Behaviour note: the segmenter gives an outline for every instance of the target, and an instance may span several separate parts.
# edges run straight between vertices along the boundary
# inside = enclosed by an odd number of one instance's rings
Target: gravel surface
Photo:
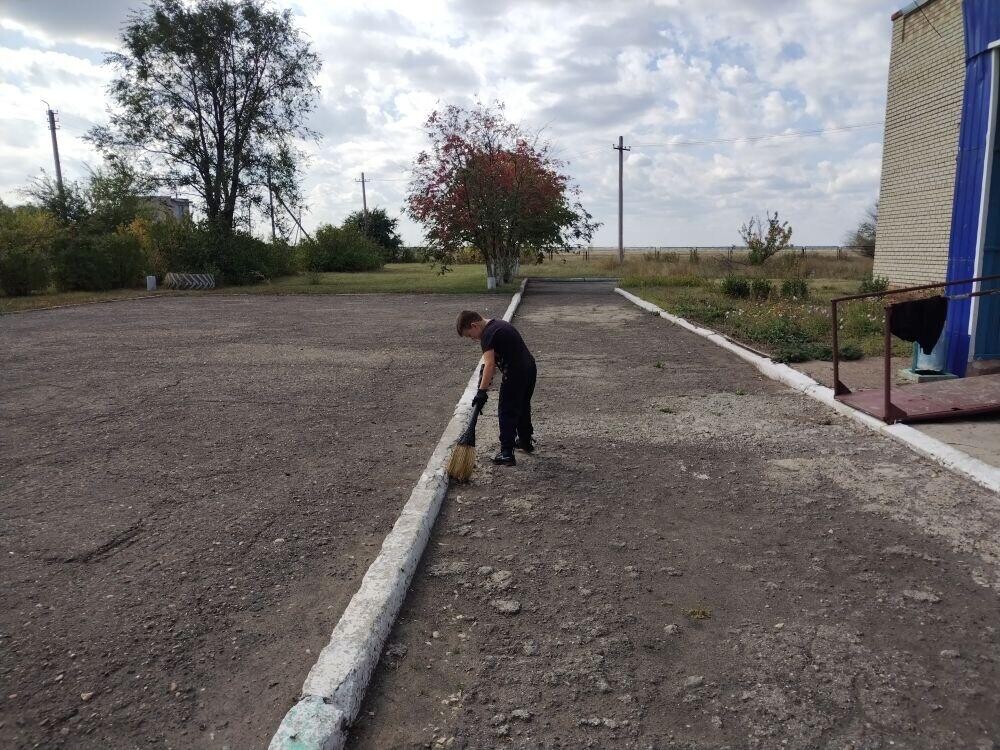
[[[464,306],[502,314],[507,296],[319,296],[171,298],[93,305],[0,318],[0,748],[265,747],[424,467],[475,365],[476,353],[453,333],[453,319]]]
[[[480,465],[471,485],[452,489],[356,724],[351,748],[991,748],[1000,743],[1000,647],[997,616],[1000,587],[1000,501],[996,496],[764,377],[723,350],[635,307],[596,285],[532,284],[514,321],[539,359],[539,382],[535,398],[539,451],[512,469],[487,465],[496,445],[495,398],[480,423]]]

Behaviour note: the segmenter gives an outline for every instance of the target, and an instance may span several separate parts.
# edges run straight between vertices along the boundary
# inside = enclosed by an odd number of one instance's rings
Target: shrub
[[[730,275],[723,278],[721,283],[721,287],[724,294],[730,297],[737,298],[748,298],[751,293],[751,286],[749,280],[738,276]]]
[[[700,260],[699,252],[697,248],[691,248],[689,251],[689,264],[699,264]]]
[[[887,291],[889,286],[889,280],[885,277],[875,276],[869,271],[863,278],[859,287],[859,293],[874,293]]]
[[[146,258],[137,239],[130,234],[111,234],[100,236],[85,235],[67,238],[57,243],[54,255],[54,274],[57,286],[64,291],[82,290],[93,291],[138,286],[147,268]]]
[[[384,208],[374,207],[367,212],[361,211],[356,211],[346,217],[341,226],[342,229],[350,230],[367,237],[380,246],[385,262],[391,263],[398,262],[401,254],[402,242],[397,230],[398,218],[390,218]]]
[[[807,281],[802,278],[791,278],[783,281],[781,288],[781,296],[787,299],[807,299],[809,295],[809,287]]]
[[[771,295],[773,291],[773,284],[769,279],[763,278],[753,278],[750,283],[750,289],[751,297],[756,300],[767,300]]]
[[[242,232],[236,232],[226,235],[210,232],[209,239],[216,248],[216,262],[221,283],[236,285],[256,283],[280,276],[289,275],[293,267],[293,256],[291,248],[281,240],[269,243]]]
[[[341,229],[326,224],[318,229],[313,239],[303,242],[299,249],[299,264],[303,270],[324,272],[337,271],[353,272],[378,270],[385,264],[380,246],[371,240],[353,231]]]
[[[30,247],[0,249],[0,287],[8,296],[23,296],[35,292],[45,291],[49,285],[50,277],[50,267],[46,253]]]
[[[863,358],[864,354],[860,346],[853,343],[849,343],[840,347],[840,358],[847,360],[859,360]]]

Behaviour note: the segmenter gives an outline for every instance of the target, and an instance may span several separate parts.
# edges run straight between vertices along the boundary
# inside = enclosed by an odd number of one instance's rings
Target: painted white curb
[[[788,366],[760,356],[734,344],[716,332],[696,326],[684,319],[670,314],[657,306],[617,287],[616,292],[639,307],[709,340],[755,366],[763,374],[813,398],[842,414],[849,416],[874,431],[888,436],[961,475],[994,492],[1000,493],[1000,469],[976,458],[904,424],[889,425],[836,400],[832,389],[821,385],[808,376]]]
[[[478,386],[478,364],[441,438],[401,513],[333,631],[329,642],[320,653],[303,686],[301,698],[286,714],[269,745],[269,750],[339,750],[345,743],[345,731],[357,715],[364,693],[423,551],[448,488],[446,466],[455,443],[470,421],[472,410],[471,400]],[[510,321],[521,301],[527,279],[512,299],[502,319]]]

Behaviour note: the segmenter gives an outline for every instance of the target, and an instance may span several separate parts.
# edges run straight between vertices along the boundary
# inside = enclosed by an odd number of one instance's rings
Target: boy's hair
[[[485,319],[477,312],[468,310],[464,310],[459,315],[457,321],[457,331],[459,336],[474,323]]]

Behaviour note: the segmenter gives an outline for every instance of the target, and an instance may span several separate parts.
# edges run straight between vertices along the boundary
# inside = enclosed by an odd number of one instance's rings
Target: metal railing
[[[1000,274],[966,279],[914,286],[877,292],[857,294],[831,299],[832,325],[833,382],[835,399],[853,393],[839,378],[839,342],[838,304],[850,301],[869,298],[877,298],[960,285],[988,281],[1000,280]],[[893,305],[885,305],[883,390],[884,390],[883,419],[888,425],[907,417],[906,413],[891,402],[891,361],[892,343],[891,322]],[[969,292],[957,296],[962,299],[1000,293],[1000,288]]]

